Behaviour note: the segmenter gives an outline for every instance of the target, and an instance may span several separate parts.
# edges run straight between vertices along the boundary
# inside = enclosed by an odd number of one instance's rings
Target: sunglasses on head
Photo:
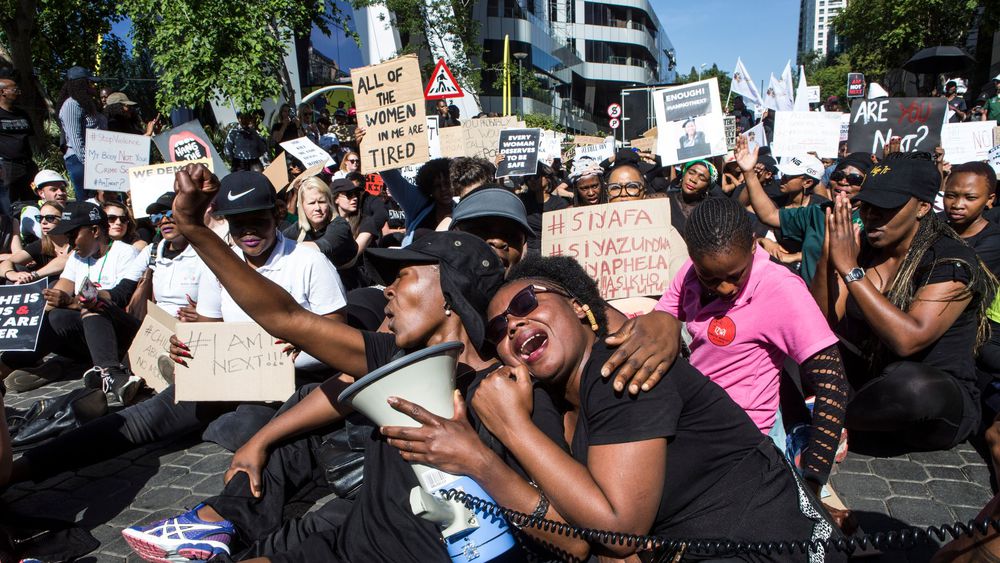
[[[531,284],[524,288],[512,297],[506,309],[500,314],[489,320],[486,326],[486,339],[495,345],[503,340],[507,332],[508,326],[508,315],[523,317],[536,309],[538,305],[537,294],[542,293],[552,293],[569,298],[573,298],[570,294],[563,290],[535,284]]]
[[[171,209],[167,211],[162,213],[154,213],[150,215],[150,219],[154,224],[158,223],[165,218],[173,218],[173,213]]]
[[[47,223],[55,223],[61,220],[61,215],[40,215],[39,218],[40,222]]]
[[[848,174],[842,171],[835,171],[830,176],[830,181],[837,182],[846,181],[849,185],[856,186],[861,186],[866,176],[856,173],[852,173]]]

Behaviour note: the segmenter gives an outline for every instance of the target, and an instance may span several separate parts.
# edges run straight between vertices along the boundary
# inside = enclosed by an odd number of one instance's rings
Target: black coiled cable
[[[994,518],[923,527],[913,527],[847,538],[843,537],[809,541],[795,540],[745,542],[693,539],[674,540],[652,535],[639,535],[586,528],[582,528],[505,508],[495,503],[455,489],[447,489],[439,492],[444,499],[460,502],[469,509],[496,517],[501,517],[519,527],[530,527],[570,537],[577,537],[586,541],[666,550],[671,553],[683,551],[707,555],[719,555],[741,553],[777,554],[815,551],[831,548],[848,554],[871,547],[884,551],[891,550],[905,550],[933,539],[940,541],[958,538],[963,535],[973,536],[974,531],[984,535],[992,528],[1000,533],[1000,520]]]

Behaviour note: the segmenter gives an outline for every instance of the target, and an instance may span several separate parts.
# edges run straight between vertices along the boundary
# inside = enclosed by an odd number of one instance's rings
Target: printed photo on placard
[[[658,146],[657,152],[661,157],[664,164],[674,164],[727,153],[727,140],[717,78],[661,89],[653,93],[654,106],[657,124]]]

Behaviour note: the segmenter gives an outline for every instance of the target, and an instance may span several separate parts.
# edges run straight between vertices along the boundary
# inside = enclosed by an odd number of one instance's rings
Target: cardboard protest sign
[[[449,127],[439,129],[439,148],[441,157],[449,158],[453,158],[466,156],[465,135],[462,127]]]
[[[263,173],[268,179],[277,192],[285,188],[289,182],[287,163],[284,151],[282,152],[264,169]]]
[[[604,142],[604,138],[602,137],[582,135],[575,135],[573,140],[573,144],[578,145],[592,145],[602,143]]]
[[[41,291],[47,287],[47,279],[42,279],[30,284],[0,286],[0,351],[35,351],[44,313],[46,303]]]
[[[608,137],[599,144],[587,146],[579,146],[575,148],[575,152],[573,160],[572,173],[577,173],[584,170],[593,165],[598,165],[605,160],[612,157],[615,151],[615,141],[613,137]]]
[[[306,169],[317,165],[327,165],[335,163],[332,156],[326,151],[314,143],[307,137],[302,137],[279,143],[282,148],[301,162]]]
[[[602,297],[608,300],[627,297],[650,296],[660,297],[688,257],[686,244],[670,222],[670,205],[668,199],[660,198],[565,209],[543,213],[542,256],[564,255],[574,257],[596,281]]]
[[[904,152],[926,151],[931,153],[940,143],[942,126],[945,120],[946,102],[945,98],[881,98],[872,100],[860,100],[854,103],[852,108],[848,142],[848,152],[866,152],[881,155],[884,147],[893,136],[901,137],[900,150]]]
[[[228,174],[229,170],[212,143],[210,138],[198,120],[192,120],[153,137],[153,141],[166,162],[197,160],[209,158],[213,161],[212,170],[220,179]]]
[[[773,138],[770,143],[772,155],[777,157],[790,156],[800,156],[814,151],[820,158],[837,158],[840,137],[841,118],[839,113],[826,112],[779,111],[775,115]]]
[[[711,79],[654,91],[652,95],[655,110],[658,135],[658,147],[657,154],[661,156],[663,164],[674,164],[727,153],[727,140],[717,79]]]
[[[1000,127],[994,127],[993,132],[993,145],[996,146],[1000,146]]]
[[[144,379],[147,385],[159,393],[173,382],[174,363],[169,356],[169,337],[174,334],[178,320],[149,300],[147,304],[147,313],[128,351],[128,356],[131,369],[135,374]],[[162,362],[170,370],[162,373],[160,367]]]
[[[726,140],[727,152],[735,149],[737,133],[736,117],[727,115],[728,116],[724,116],[724,124]]]
[[[637,149],[641,152],[646,152],[655,153],[657,141],[656,137],[652,138],[643,137],[641,138],[630,140],[631,147]]]
[[[752,152],[756,148],[768,146],[768,141],[763,123],[758,123],[758,124],[744,132],[739,136],[747,138],[748,150]]]
[[[123,192],[128,191],[128,169],[135,166],[147,165],[149,162],[151,137],[94,129],[86,129],[86,148],[84,188],[90,190]]]
[[[138,218],[147,217],[146,208],[160,196],[165,193],[174,191],[174,177],[177,171],[192,163],[203,164],[213,171],[213,162],[210,158],[194,161],[174,162],[154,165],[134,167],[128,170],[130,198],[134,217]]]
[[[536,173],[538,160],[538,147],[540,139],[540,129],[513,129],[505,130],[500,133],[498,150],[505,158],[498,164],[496,178],[504,177],[532,175]]]
[[[422,82],[419,63],[416,55],[407,55],[378,64],[351,70],[351,77],[360,126],[368,129],[360,148],[363,169],[367,172],[376,172],[427,162],[429,155]]]
[[[438,116],[426,116],[426,128],[428,140],[429,153],[430,159],[441,158],[441,152],[440,133],[439,120]]]
[[[284,345],[275,344],[274,338],[253,322],[232,323],[210,322],[206,323],[178,323],[176,330],[177,337],[188,346],[193,357],[187,360],[188,367],[178,365],[175,369],[176,401],[285,401],[294,391],[294,367],[292,359],[282,351]]]
[[[944,160],[952,165],[975,161],[986,161],[993,146],[992,134],[995,122],[989,121],[974,121],[961,123],[945,123],[942,129],[941,140],[941,146],[944,150]]]
[[[469,119],[464,121],[461,126],[464,135],[465,156],[483,158],[493,163],[498,153],[498,145],[501,131],[517,127],[517,119],[513,116],[505,117]]]

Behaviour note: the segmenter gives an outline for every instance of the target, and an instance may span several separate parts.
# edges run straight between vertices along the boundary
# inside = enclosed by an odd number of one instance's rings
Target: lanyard
[[[97,281],[91,280],[98,289],[102,286],[100,282],[103,275],[103,271],[112,248],[115,241],[112,241],[107,252],[105,254],[101,264],[101,268],[100,268]],[[88,260],[88,278],[90,278],[91,266]]]

